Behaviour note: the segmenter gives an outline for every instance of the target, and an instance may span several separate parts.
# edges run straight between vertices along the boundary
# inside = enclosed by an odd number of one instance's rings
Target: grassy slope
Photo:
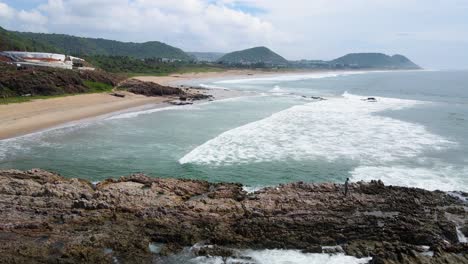
[[[113,90],[114,86],[105,83],[90,81],[84,81],[84,84],[89,90],[83,93],[62,94],[56,95],[50,95],[28,96],[18,96],[8,97],[4,98],[0,97],[0,104],[4,104],[21,103],[27,102],[40,99],[46,99],[77,95],[81,94],[98,93],[110,92]]]

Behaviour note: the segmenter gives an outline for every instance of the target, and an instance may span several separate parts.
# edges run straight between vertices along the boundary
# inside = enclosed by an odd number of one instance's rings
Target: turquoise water
[[[102,119],[0,142],[0,168],[41,168],[58,172],[69,177],[80,177],[95,181],[140,172],[159,177],[179,177],[244,183],[252,188],[294,181],[320,182],[329,181],[341,182],[348,177],[357,180],[381,179],[388,184],[422,187],[427,189],[460,190],[468,191],[468,72],[421,71],[421,72],[326,73],[274,76],[253,79],[204,81],[202,85],[250,91],[255,91],[256,95],[211,102],[190,106],[140,110],[136,112],[116,115]],[[360,100],[369,96],[377,97],[377,103]],[[310,96],[321,96],[327,99],[323,101],[311,99]]]

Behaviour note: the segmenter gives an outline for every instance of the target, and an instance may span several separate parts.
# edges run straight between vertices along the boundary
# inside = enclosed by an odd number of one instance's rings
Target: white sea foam
[[[245,192],[249,193],[253,193],[262,189],[266,187],[267,186],[243,186],[242,188]]]
[[[351,172],[353,181],[363,180],[367,181],[379,179],[388,185],[394,185],[412,187],[423,188],[429,190],[451,191],[455,190],[464,191],[468,191],[468,179],[466,179],[466,175],[468,175],[468,167],[456,167],[446,164],[441,164],[431,168],[413,168],[405,166],[361,166],[356,168]]]
[[[154,113],[163,111],[174,110],[191,110],[196,109],[196,106],[192,105],[185,105],[181,106],[173,106],[159,107],[151,109],[137,111],[119,114],[112,116],[109,117],[105,120],[123,119],[130,118],[134,118],[141,115]]]
[[[204,105],[220,103],[237,101],[255,97],[265,96],[266,95],[256,94],[255,95],[237,96],[220,99],[215,100],[211,101],[198,102],[192,105],[172,106],[159,106],[155,108],[137,111],[128,112],[114,115],[105,119],[108,120],[134,118],[143,115],[159,112],[177,110],[189,110],[191,111],[196,110],[201,110],[200,106],[204,106]]]
[[[12,138],[0,140],[0,161],[5,160],[10,154],[15,153],[20,151],[24,152],[30,149],[30,145],[41,146],[47,146],[56,145],[56,143],[40,140],[46,135],[52,133],[55,135],[62,135],[70,132],[77,129],[85,128],[91,124],[90,119],[81,121],[71,122],[39,131],[32,133]],[[98,119],[91,119],[94,120],[100,120]]]
[[[275,85],[273,89],[269,90],[269,92],[274,94],[277,95],[283,95],[288,94],[288,91],[284,89],[282,89],[279,85]]]
[[[381,162],[395,161],[402,158],[415,157],[427,149],[441,149],[446,148],[454,144],[446,139],[428,132],[423,126],[376,115],[374,113],[386,110],[395,110],[418,105],[425,102],[385,98],[379,98],[377,103],[362,101],[360,97],[345,93],[343,98],[339,98],[296,106],[277,113],[265,119],[258,121],[227,131],[196,148],[180,159],[180,163],[192,163],[217,165],[233,163],[248,163],[291,159],[296,160],[325,159],[331,161],[339,159],[351,159],[364,164],[377,164]]]
[[[210,89],[224,89],[222,90],[228,89],[228,88],[217,85],[207,84],[199,84],[200,87]]]
[[[458,239],[460,243],[468,243],[468,239],[463,233],[460,229],[461,228],[457,226],[456,228]]]
[[[332,255],[328,254],[323,254],[303,253],[297,250],[246,250],[239,253],[243,256],[252,258],[244,261],[243,260],[230,258],[224,263],[220,257],[214,258],[198,257],[191,261],[191,263],[217,264],[228,263],[244,263],[267,264],[340,264],[361,264],[368,263],[372,258],[363,258],[359,259],[351,256],[346,256],[342,254],[336,254]]]

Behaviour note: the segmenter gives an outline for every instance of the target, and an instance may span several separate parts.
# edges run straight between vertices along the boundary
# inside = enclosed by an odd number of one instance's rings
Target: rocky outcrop
[[[174,105],[183,105],[192,104],[193,101],[202,100],[206,100],[213,99],[213,96],[209,94],[200,93],[200,89],[192,88],[185,88],[185,90],[176,87],[166,86],[161,85],[153,82],[148,82],[142,81],[135,79],[128,79],[119,85],[119,89],[128,91],[132,93],[139,94],[147,96],[168,96],[176,98],[178,95],[178,100],[173,101],[169,102]]]
[[[157,96],[178,95],[184,95],[185,93],[184,91],[178,88],[160,85],[156,83],[152,82],[146,82],[135,79],[129,79],[119,85],[119,89],[126,90],[133,93],[137,94],[141,94],[147,96]]]
[[[26,95],[39,96],[44,96],[68,94],[86,93],[92,91],[92,87],[88,87],[87,82],[104,84],[110,86],[115,86],[123,77],[102,71],[87,71],[69,70],[44,67],[36,67],[20,69],[15,66],[4,63],[0,61],[0,98],[3,98]]]
[[[432,192],[419,189],[387,186],[380,182],[350,184],[350,195],[344,198],[342,185],[327,183],[323,184],[293,183],[264,189],[250,194],[245,192],[240,184],[216,183],[195,180],[151,178],[140,174],[103,181],[95,185],[81,179],[68,179],[52,173],[40,170],[22,171],[10,170],[0,172],[0,263],[116,263],[157,263],[161,256],[171,254],[201,241],[214,245],[215,248],[199,250],[198,255],[229,255],[229,248],[270,248],[301,249],[307,252],[321,252],[324,246],[339,246],[338,250],[357,257],[373,257],[372,263],[468,263],[468,244],[459,243],[455,223],[466,223],[468,218],[466,204],[460,199],[441,192]],[[164,247],[157,253],[151,250],[150,243],[164,243]]]

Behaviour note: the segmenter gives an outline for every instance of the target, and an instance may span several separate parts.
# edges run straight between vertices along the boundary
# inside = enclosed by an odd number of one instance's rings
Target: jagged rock
[[[146,82],[135,79],[130,79],[125,81],[119,85],[119,89],[126,90],[132,93],[145,95],[146,96],[157,96],[178,95],[183,95],[186,93],[182,89],[168,86],[163,86],[153,82]]]
[[[462,200],[438,191],[432,192],[420,189],[388,186],[379,181],[351,183],[349,196],[344,197],[342,185],[330,183],[312,184],[301,182],[266,188],[251,194],[244,192],[240,184],[222,183],[211,183],[195,180],[150,178],[142,174],[105,180],[94,186],[86,180],[68,179],[56,174],[40,170],[23,171],[9,170],[0,172],[0,259],[0,263],[42,263],[46,262],[83,263],[108,263],[114,259],[122,263],[151,263],[155,254],[148,249],[149,243],[165,243],[159,254],[166,255],[177,253],[183,248],[203,241],[223,250],[211,250],[205,254],[228,255],[229,248],[272,248],[299,249],[305,252],[322,252],[321,246],[329,246],[326,251],[341,247],[346,254],[358,257],[373,256],[373,263],[468,263],[468,245],[458,242],[455,222],[467,224],[468,214]],[[424,254],[425,250],[434,251],[433,258]]]

